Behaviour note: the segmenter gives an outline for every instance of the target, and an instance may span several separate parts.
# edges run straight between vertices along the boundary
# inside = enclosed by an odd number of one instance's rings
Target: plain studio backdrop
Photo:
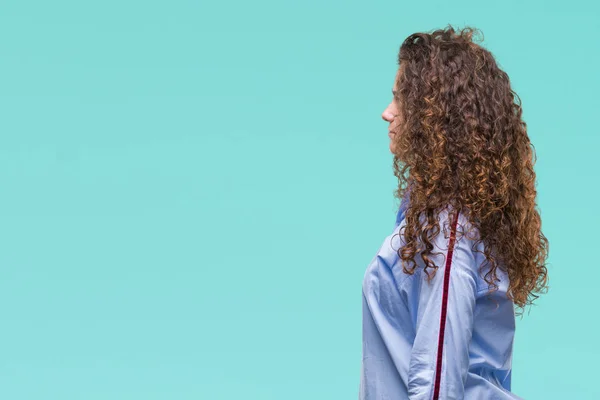
[[[361,285],[365,268],[393,227],[397,202],[392,195],[395,184],[385,122],[379,116],[390,99],[399,46],[407,35],[448,25],[471,25],[484,31],[484,45],[494,53],[521,98],[529,133],[537,153],[538,204],[550,246],[550,290],[517,324],[513,365],[513,392],[526,399],[597,399],[598,328],[598,172],[598,119],[600,14],[597,2],[486,1],[229,1],[18,1],[0,3],[0,398],[9,400],[300,399],[356,399],[361,358]]]

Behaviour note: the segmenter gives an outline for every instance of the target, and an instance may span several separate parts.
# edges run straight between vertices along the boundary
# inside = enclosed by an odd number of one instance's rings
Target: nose
[[[394,115],[391,108],[392,108],[392,104],[390,103],[383,112],[382,115],[382,119],[386,121],[391,123],[393,121],[394,117]]]

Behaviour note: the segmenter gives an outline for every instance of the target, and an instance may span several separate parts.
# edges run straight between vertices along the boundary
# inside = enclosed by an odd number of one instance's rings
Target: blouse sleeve
[[[469,346],[472,336],[473,319],[476,297],[476,277],[475,258],[471,248],[473,240],[468,240],[467,236],[462,236],[457,240],[455,235],[458,220],[454,217],[452,224],[453,230],[447,229],[446,236],[442,228],[435,240],[431,258],[439,268],[431,281],[427,283],[427,276],[423,271],[415,276],[418,296],[415,300],[417,312],[416,334],[409,363],[408,390],[410,400],[464,399],[464,388],[469,366]],[[448,221],[440,220],[449,226]]]

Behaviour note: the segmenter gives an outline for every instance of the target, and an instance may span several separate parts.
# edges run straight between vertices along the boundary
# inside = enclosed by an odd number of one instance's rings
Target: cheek
[[[394,116],[393,121],[393,125],[395,126],[399,125],[401,121],[401,117],[398,109],[396,108],[398,107],[394,107],[391,112],[392,112]]]
[[[395,115],[399,115],[400,113],[400,109],[397,103],[394,101],[391,105],[392,111],[394,114]]]

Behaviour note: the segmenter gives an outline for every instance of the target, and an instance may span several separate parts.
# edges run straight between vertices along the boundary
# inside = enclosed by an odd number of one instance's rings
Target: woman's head
[[[508,75],[499,67],[491,53],[473,41],[476,29],[468,27],[458,31],[450,26],[433,32],[412,34],[402,43],[398,57],[399,67],[395,80],[393,100],[381,116],[390,123],[390,149],[394,155],[394,171],[399,180],[396,196],[402,197],[408,185],[415,186],[411,189],[410,206],[406,213],[407,225],[405,233],[407,245],[401,252],[404,261],[412,259],[417,251],[417,237],[434,228],[435,216],[440,209],[451,206],[467,214],[486,244],[486,258],[492,266],[486,280],[494,287],[496,268],[500,265],[508,271],[511,281],[510,294],[518,306],[523,307],[547,284],[545,263],[548,243],[541,231],[541,220],[537,211],[533,151],[522,116],[521,101],[511,87]],[[417,227],[418,216],[424,213],[427,217],[427,226]]]
[[[392,91],[392,99],[385,109],[382,114],[382,118],[389,123],[388,132],[388,136],[390,140],[390,151],[394,154],[396,150],[395,145],[396,141],[395,137],[397,133],[399,126],[401,115],[399,114],[400,108],[399,103],[398,86],[398,82],[401,71],[403,65],[401,65],[396,74]]]

